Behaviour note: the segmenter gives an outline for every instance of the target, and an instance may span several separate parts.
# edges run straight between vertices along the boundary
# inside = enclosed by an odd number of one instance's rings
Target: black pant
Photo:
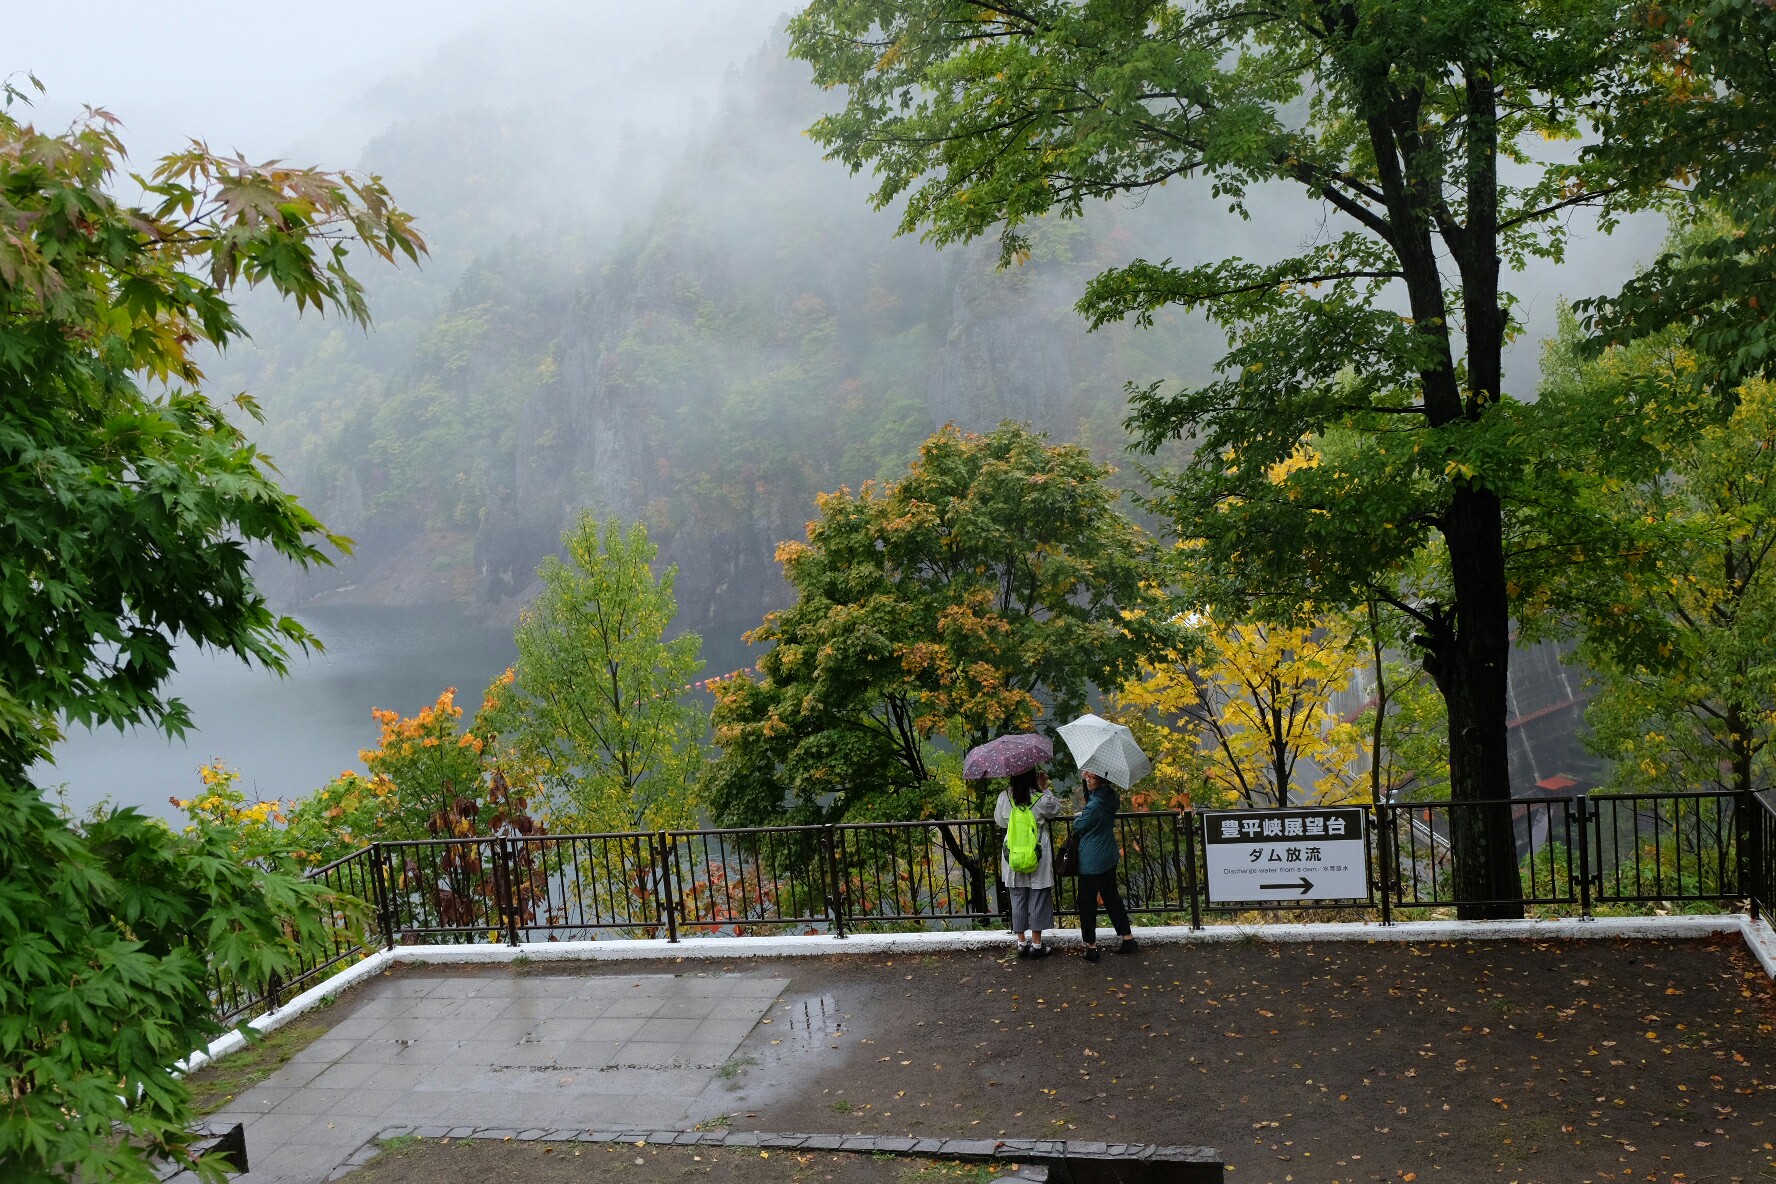
[[[1103,873],[1079,875],[1078,901],[1082,941],[1088,945],[1095,943],[1098,905],[1100,897],[1116,932],[1122,937],[1130,936],[1132,931],[1126,910],[1117,885],[1115,868]]]

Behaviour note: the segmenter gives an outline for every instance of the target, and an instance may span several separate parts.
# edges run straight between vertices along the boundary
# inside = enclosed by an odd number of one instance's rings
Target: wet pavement
[[[911,1139],[1056,1139],[1215,1147],[1239,1180],[1324,1184],[1416,1179],[1573,1182],[1626,1178],[1749,1180],[1776,1172],[1776,989],[1736,936],[1694,940],[1499,941],[1147,944],[1133,958],[1016,960],[1004,948],[943,952],[881,950],[850,955],[462,966],[397,965],[343,994],[326,1033],[211,1120],[246,1118],[254,1184],[324,1180],[372,1137],[397,1129],[431,1139],[499,1128],[544,1141],[564,1132],[633,1130],[652,1141],[689,1128]]]
[[[366,1001],[273,1074],[209,1117],[212,1124],[245,1123],[252,1172],[239,1178],[249,1184],[314,1184],[325,1179],[367,1139],[392,1125],[640,1128],[681,1127],[788,981],[764,974],[543,976],[428,974],[421,971],[365,984]]]

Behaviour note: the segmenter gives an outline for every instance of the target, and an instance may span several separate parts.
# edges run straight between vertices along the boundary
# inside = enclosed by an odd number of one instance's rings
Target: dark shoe
[[[1027,955],[1029,958],[1038,959],[1048,956],[1050,952],[1050,948],[1043,944],[1036,944],[1029,947]]]
[[[1026,958],[1031,956],[1031,948],[1028,943],[1020,942],[1017,945],[1017,957],[1021,959]]]
[[[1099,961],[1101,956],[1100,950],[1095,946],[1086,946],[1084,952],[1084,956],[1087,961],[1095,963]]]
[[[1132,954],[1138,951],[1139,947],[1138,941],[1132,936],[1121,941],[1115,951],[1118,955],[1125,955]]]

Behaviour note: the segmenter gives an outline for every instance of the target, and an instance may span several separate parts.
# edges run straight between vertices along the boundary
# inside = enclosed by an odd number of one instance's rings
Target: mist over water
[[[325,652],[295,657],[286,678],[189,645],[179,648],[171,692],[190,706],[195,726],[183,739],[172,740],[152,729],[73,729],[57,751],[56,763],[35,769],[37,784],[65,787],[64,801],[77,815],[104,800],[170,819],[180,816],[167,798],[193,796],[200,787],[196,769],[216,758],[239,770],[247,797],[286,799],[310,794],[346,768],[364,772],[359,750],[374,747],[380,730],[370,710],[388,708],[409,716],[434,702],[443,689],[455,687],[465,723],[472,718],[489,683],[517,658],[511,629],[483,625],[453,606],[382,607],[345,606],[306,609],[296,615],[325,642]],[[756,653],[739,640],[739,627],[705,641],[703,677],[730,673],[756,662]]]
[[[372,708],[393,709],[407,716],[432,703],[446,687],[457,687],[457,702],[471,718],[488,683],[517,657],[511,631],[480,626],[449,605],[394,608],[354,607],[307,609],[296,615],[326,644],[325,652],[294,657],[286,679],[232,657],[182,645],[169,691],[189,705],[196,727],[180,740],[149,729],[73,729],[57,751],[56,764],[36,769],[38,784],[66,786],[66,804],[78,814],[104,799],[169,818],[179,815],[166,799],[193,796],[199,787],[197,767],[218,758],[242,772],[241,786],[250,798],[287,798],[310,793],[347,768],[363,771],[357,752],[375,745],[380,728],[370,715]]]

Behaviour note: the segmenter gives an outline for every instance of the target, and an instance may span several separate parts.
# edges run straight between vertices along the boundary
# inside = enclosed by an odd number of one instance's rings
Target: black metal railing
[[[624,833],[416,840],[378,843],[312,872],[348,902],[334,911],[326,941],[304,955],[294,976],[255,988],[217,981],[211,989],[218,1017],[232,1021],[271,1008],[380,945],[580,940],[608,936],[678,940],[684,936],[820,933],[836,936],[889,929],[979,927],[1002,923],[1007,903],[999,878],[1001,833],[988,818]],[[1377,914],[1382,923],[1474,905],[1521,904],[1542,913],[1592,915],[1599,909],[1724,908],[1743,900],[1754,915],[1776,909],[1776,804],[1752,794],[1703,792],[1556,796],[1474,802],[1390,802],[1364,807],[1368,895],[1344,900],[1211,903],[1204,851],[1192,812],[1134,812],[1118,815],[1119,878],[1130,913],[1202,926],[1205,915],[1267,910],[1306,914],[1323,909]],[[1484,827],[1486,839],[1515,848],[1521,894],[1505,903],[1460,893],[1455,854],[1463,828]],[[1057,883],[1056,914],[1077,917],[1076,881]],[[1068,837],[1068,819],[1051,824],[1056,848]]]
[[[1745,825],[1741,833],[1746,837],[1743,858],[1747,873],[1749,911],[1754,920],[1762,914],[1767,918],[1776,914],[1776,804],[1769,795],[1748,795],[1750,800],[1744,813]]]
[[[1745,869],[1741,867],[1736,794],[1727,791],[1661,794],[1594,795],[1586,801],[1593,825],[1597,882],[1596,901],[1612,903],[1639,903],[1661,901],[1726,901],[1745,896]]]
[[[662,833],[659,838],[665,852],[670,881],[666,898],[675,922],[672,940],[684,933],[740,935],[822,925],[833,919],[830,867],[830,828],[811,825],[768,828],[725,828]]]
[[[642,833],[604,833],[560,836],[530,836],[511,839],[514,895],[503,907],[521,941],[582,940],[613,932],[625,936],[663,936],[668,925],[670,897],[665,887],[668,859],[654,835]]]
[[[373,908],[377,893],[373,848],[365,848],[311,871],[308,878],[319,881],[334,893],[337,899],[324,918],[325,935],[320,942],[300,950],[293,974],[266,984],[245,984],[229,976],[213,973],[209,990],[214,1013],[222,1022],[235,1022],[274,1008],[331,975],[345,964],[359,959],[374,945],[383,943],[386,927]]]
[[[1391,909],[1446,908],[1466,904],[1489,905],[1520,903],[1526,906],[1583,906],[1588,850],[1583,798],[1563,797],[1459,802],[1385,803],[1376,810],[1380,857],[1371,865],[1379,868],[1378,887]],[[1518,854],[1520,898],[1486,899],[1458,894],[1455,833],[1462,825],[1491,826],[1499,841],[1512,843]]]
[[[931,822],[899,822],[848,824],[833,827],[828,859],[831,909],[825,926],[836,934],[914,924],[929,926],[984,922],[1000,916],[998,893],[999,834],[991,819],[977,818]]]

